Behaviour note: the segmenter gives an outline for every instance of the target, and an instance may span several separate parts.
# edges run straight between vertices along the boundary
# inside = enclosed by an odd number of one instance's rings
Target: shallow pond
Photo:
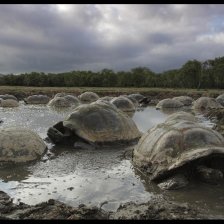
[[[200,189],[192,185],[188,188],[182,190],[162,192],[155,184],[149,183],[146,177],[133,168],[130,159],[124,156],[124,152],[133,148],[133,146],[128,148],[103,148],[96,150],[74,150],[70,148],[59,148],[52,145],[48,144],[49,149],[47,154],[39,161],[20,166],[0,169],[0,189],[6,192],[13,198],[15,203],[20,201],[31,205],[45,201],[51,198],[59,200],[73,206],[83,203],[85,204],[101,206],[106,210],[115,211],[121,203],[130,201],[141,202],[148,201],[154,194],[163,194],[174,201],[183,202],[187,202],[198,205],[208,211],[213,217],[224,218],[224,188],[222,184],[218,185],[200,184]],[[0,108],[0,117],[4,121],[0,126],[25,126],[35,131],[43,138],[47,137],[46,133],[48,128],[68,115],[70,111],[55,112],[46,106],[36,105],[25,105],[20,101],[20,107],[16,108]],[[133,114],[133,119],[139,128],[143,133],[153,126],[164,121],[172,111],[158,111],[153,106],[140,109]],[[203,124],[211,127],[213,124],[201,115],[196,115]]]

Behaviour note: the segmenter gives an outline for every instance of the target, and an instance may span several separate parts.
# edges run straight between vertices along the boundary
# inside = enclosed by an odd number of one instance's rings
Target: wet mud
[[[161,191],[158,186],[148,181],[146,177],[132,166],[132,151],[135,146],[125,147],[90,149],[79,149],[75,150],[70,147],[55,146],[47,141],[49,151],[38,161],[16,167],[15,166],[0,168],[0,219],[224,219],[224,204],[223,202],[224,188],[222,184],[214,185],[194,183],[184,190],[170,191]],[[2,122],[0,126],[17,125],[25,126],[37,132],[44,140],[47,136],[47,129],[67,116],[70,112],[69,110],[61,111],[54,111],[45,106],[31,105],[25,105],[20,102],[20,108],[1,108],[0,113]],[[137,110],[133,116],[133,119],[136,123],[140,131],[144,132],[153,126],[164,121],[171,112],[157,110],[153,107],[145,107]],[[207,126],[211,127],[215,124],[204,115],[196,114],[200,121]]]

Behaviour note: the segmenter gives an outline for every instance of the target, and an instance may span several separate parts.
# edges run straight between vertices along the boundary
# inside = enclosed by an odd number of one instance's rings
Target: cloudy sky
[[[12,5],[0,5],[0,73],[11,73],[18,74],[24,72],[38,71],[47,72],[58,72],[76,70],[89,70],[98,71],[104,68],[116,70],[129,70],[134,67],[145,66],[156,72],[172,69],[179,68],[188,60],[196,59],[201,61],[217,57],[224,56],[224,4],[177,5],[173,4],[147,4],[127,4],[121,5],[111,4],[97,5],[91,4],[71,5],[55,4],[49,5],[16,4]]]

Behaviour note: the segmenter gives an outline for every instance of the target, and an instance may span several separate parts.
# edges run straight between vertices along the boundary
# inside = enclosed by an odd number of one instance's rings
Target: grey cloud
[[[127,70],[137,66],[145,66],[157,72],[181,67],[188,60],[195,59],[202,60],[222,56],[222,42],[217,43],[211,38],[218,33],[223,32],[223,24],[224,5],[191,5],[179,6],[171,4],[153,5],[103,5],[83,4],[81,5],[70,5],[68,10],[59,10],[57,5],[0,5],[0,73],[15,73],[35,71],[52,72],[68,71],[77,69],[88,70],[99,70],[106,67],[116,70]],[[209,41],[203,41],[198,38],[204,35],[210,35]]]
[[[150,40],[151,44],[172,44],[174,42],[175,38],[175,37],[169,34],[161,33],[154,33],[156,34],[151,34],[149,37],[149,42]]]

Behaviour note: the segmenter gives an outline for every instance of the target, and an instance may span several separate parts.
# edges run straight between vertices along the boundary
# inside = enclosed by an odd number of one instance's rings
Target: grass
[[[176,96],[185,95],[191,96],[195,98],[202,96],[216,97],[224,92],[224,89],[203,89],[199,90],[195,89],[185,89],[163,88],[150,88],[142,87],[144,88],[128,87],[72,87],[37,87],[15,86],[0,86],[0,94],[12,94],[18,97],[18,96],[25,97],[30,95],[39,94],[45,94],[51,97],[57,93],[62,92],[71,93],[75,95],[78,95],[86,91],[91,91],[96,93],[100,96],[110,95],[117,96],[123,94],[140,93],[146,96],[150,96],[160,98],[160,99],[165,98]]]

